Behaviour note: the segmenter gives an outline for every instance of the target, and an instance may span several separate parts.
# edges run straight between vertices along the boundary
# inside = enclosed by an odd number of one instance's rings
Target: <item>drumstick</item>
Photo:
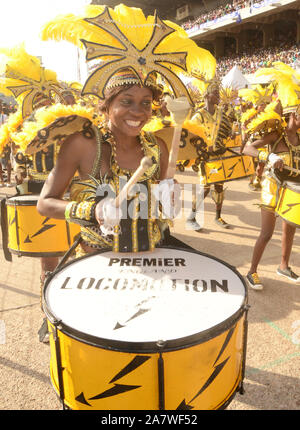
[[[171,149],[169,155],[169,159],[167,172],[166,177],[167,179],[171,179],[174,177],[176,170],[176,166],[179,148],[181,136],[182,126],[182,124],[175,126],[174,131],[171,147]]]
[[[288,170],[294,173],[300,173],[300,170],[295,168],[290,167],[286,165],[284,165],[283,168],[284,169]]]
[[[141,160],[140,165],[136,170],[130,179],[122,189],[118,195],[115,199],[114,206],[119,207],[127,196],[132,186],[137,183],[140,178],[144,173],[147,169],[151,167],[153,163],[151,158],[146,156]]]

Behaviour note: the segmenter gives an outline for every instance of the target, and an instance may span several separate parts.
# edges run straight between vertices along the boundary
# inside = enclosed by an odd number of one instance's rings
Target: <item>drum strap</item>
[[[5,259],[10,262],[12,261],[12,256],[8,248],[8,228],[7,215],[6,202],[6,198],[2,198],[0,202],[1,207],[0,208],[1,225],[2,239],[2,246]]]
[[[82,235],[78,235],[74,241],[74,242],[67,252],[64,255],[55,269],[55,271],[63,267],[63,266],[71,255],[72,255],[73,252],[82,241],[83,240],[81,236]]]

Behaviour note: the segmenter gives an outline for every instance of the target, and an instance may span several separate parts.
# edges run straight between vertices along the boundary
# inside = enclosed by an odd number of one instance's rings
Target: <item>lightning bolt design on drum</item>
[[[282,212],[283,215],[287,213],[292,210],[295,206],[300,205],[300,203],[290,203],[285,205],[289,208],[285,210]]]
[[[16,223],[16,216],[14,216],[11,220],[9,217],[9,224],[10,226],[15,223]]]
[[[229,173],[227,177],[230,178],[232,175],[234,171],[234,170],[238,164],[239,162],[238,160],[235,164],[228,169],[231,173]]]
[[[140,316],[150,311],[152,309],[150,308],[139,308],[138,311],[137,311],[126,320],[123,324],[119,322],[117,322],[114,328],[114,330],[116,330],[124,327],[128,324],[127,323]],[[147,299],[142,301],[142,302],[137,304],[135,307],[139,307],[150,300],[156,297],[154,296],[152,296]]]
[[[36,232],[36,233],[31,236],[31,238],[35,238],[34,237],[39,235],[40,234],[41,234],[46,231],[56,226],[56,224],[45,224],[51,219],[47,217],[46,217],[44,221],[42,223],[43,227]]]
[[[222,355],[226,348],[234,332],[235,328],[236,327],[234,327],[229,330],[227,335],[222,346],[216,359],[213,365],[214,369],[210,376],[209,377],[197,393],[190,401],[186,403],[186,400],[184,399],[177,408],[177,410],[189,410],[195,408],[191,404],[194,400],[202,394],[212,383],[222,370],[226,364],[230,357],[229,355],[225,360],[224,360],[220,363],[216,365],[219,359]]]
[[[118,384],[114,384],[114,386],[96,395],[89,398],[89,401],[93,400],[97,400],[125,393],[130,391],[141,387],[141,385],[132,385]],[[139,356],[137,355],[119,372],[109,381],[110,384],[131,373],[150,359],[150,356]],[[85,396],[83,392],[82,392],[74,399],[91,407],[91,404],[87,401]]]
[[[246,168],[245,169],[246,173],[250,172],[251,170],[252,164],[253,162],[251,158],[249,161],[248,167]]]

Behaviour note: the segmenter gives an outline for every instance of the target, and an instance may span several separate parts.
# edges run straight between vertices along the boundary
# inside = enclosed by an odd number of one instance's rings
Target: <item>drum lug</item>
[[[158,366],[158,378],[159,398],[159,410],[165,410],[165,389],[164,368],[164,361],[162,353],[162,351],[159,351]],[[157,341],[157,346],[161,349],[163,349],[166,344],[166,341],[162,340],[158,340],[160,341]]]
[[[244,386],[243,382],[245,377],[246,359],[247,344],[248,326],[248,311],[251,307],[247,302],[244,306],[245,317],[244,324],[243,344],[243,348],[242,355],[243,353],[242,362],[242,368],[241,381],[237,390],[242,396],[245,393]]]
[[[58,334],[58,330],[62,330],[61,320],[55,320],[51,323],[54,325],[55,330],[53,334],[54,334],[54,339],[56,354],[57,371],[58,375],[59,395],[60,399],[62,403],[63,409],[65,409],[65,401],[64,403],[65,396],[64,391],[63,376],[63,372],[64,368],[62,365],[62,360],[60,344],[60,340]]]

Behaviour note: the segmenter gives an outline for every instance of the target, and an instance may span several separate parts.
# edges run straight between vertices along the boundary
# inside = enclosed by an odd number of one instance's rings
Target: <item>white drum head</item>
[[[11,202],[13,202],[20,205],[25,205],[29,203],[33,203],[36,204],[39,197],[38,195],[28,194],[24,194],[26,195],[19,195],[8,198],[8,203]]]
[[[61,320],[63,324],[85,335],[125,342],[153,342],[174,340],[194,335],[215,327],[239,312],[245,302],[246,290],[244,282],[239,274],[230,266],[207,255],[186,250],[169,248],[159,248],[154,251],[143,253],[122,253],[106,252],[92,255],[73,262],[60,270],[50,279],[45,288],[45,311],[52,319]]]

